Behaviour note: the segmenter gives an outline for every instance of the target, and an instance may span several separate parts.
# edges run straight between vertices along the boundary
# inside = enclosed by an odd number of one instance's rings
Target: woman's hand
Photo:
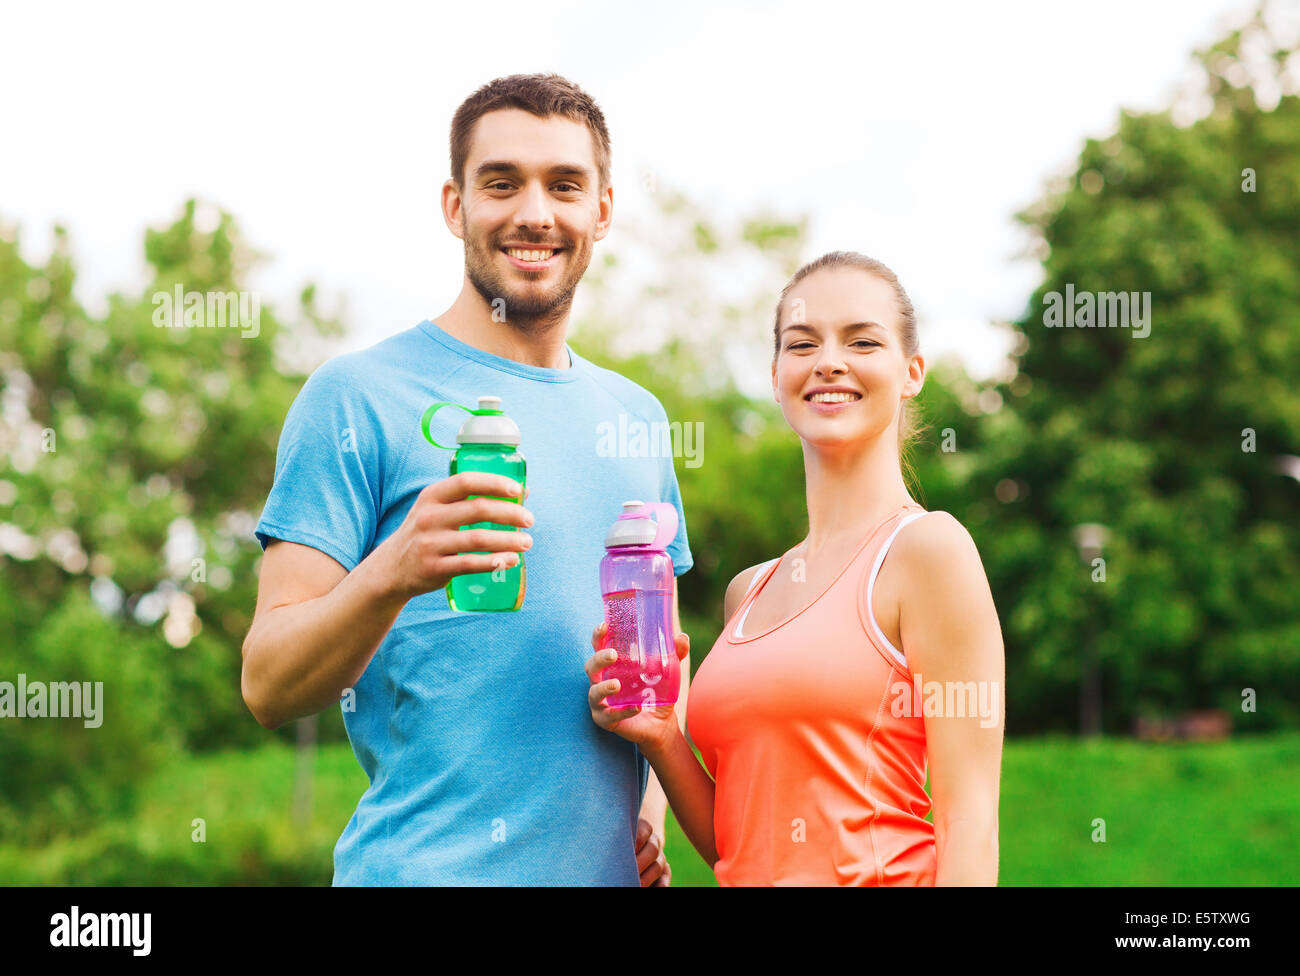
[[[673,734],[680,734],[674,705],[662,705],[647,709],[637,705],[617,709],[607,706],[605,699],[619,690],[621,684],[617,679],[601,680],[601,673],[617,660],[615,649],[601,647],[608,625],[602,621],[592,632],[592,645],[595,652],[586,662],[585,670],[590,682],[588,699],[593,721],[599,726],[641,746],[648,759],[654,752],[662,752],[672,740]],[[679,632],[674,640],[679,662],[689,654],[689,636]]]

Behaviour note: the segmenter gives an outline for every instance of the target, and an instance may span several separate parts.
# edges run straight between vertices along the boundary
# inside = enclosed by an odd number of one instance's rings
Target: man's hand
[[[461,531],[461,527],[483,522],[510,525],[525,530],[533,524],[533,515],[520,503],[501,499],[518,497],[519,483],[500,475],[470,470],[429,485],[421,491],[400,527],[371,553],[383,562],[385,576],[393,592],[404,600],[444,587],[454,576],[514,568],[533,541],[528,532],[477,528]]]
[[[638,822],[635,845],[637,862],[642,886],[670,886],[671,870],[664,854],[662,838],[655,832],[653,826],[648,820],[641,818]]]

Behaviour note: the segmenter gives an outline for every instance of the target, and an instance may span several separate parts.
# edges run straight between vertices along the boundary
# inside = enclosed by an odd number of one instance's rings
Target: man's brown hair
[[[496,79],[484,85],[463,102],[453,116],[450,135],[451,176],[459,190],[464,191],[464,171],[467,160],[473,128],[479,118],[491,111],[510,108],[521,109],[541,118],[558,116],[586,124],[591,132],[601,194],[610,184],[610,138],[603,114],[593,99],[575,84],[557,74],[518,74]]]

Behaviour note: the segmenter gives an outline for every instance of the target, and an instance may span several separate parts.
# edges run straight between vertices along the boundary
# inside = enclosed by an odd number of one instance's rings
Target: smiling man
[[[679,509],[679,530],[669,549],[677,576],[693,565],[671,457],[609,457],[597,450],[597,431],[623,414],[648,424],[667,422],[658,399],[629,380],[582,359],[566,342],[572,298],[613,213],[609,137],[600,108],[581,89],[557,75],[518,75],[491,81],[459,106],[451,126],[451,175],[442,188],[443,219],[465,248],[465,285],[448,310],[360,352],[333,358],[312,374],[291,408],[278,445],[274,485],[255,531],[264,549],[256,614],[244,644],[243,695],[254,716],[268,729],[341,702],[350,742],[371,783],[334,849],[334,884],[526,884],[667,885],[670,874],[662,848],[666,799],[637,748],[592,723],[586,702],[590,628],[602,615],[598,570],[605,533],[628,499],[671,502]],[[435,400],[474,405],[481,394],[497,396],[520,429],[527,470],[526,504],[516,504],[520,486],[498,476],[470,472],[448,477],[450,453],[433,448],[420,434],[420,416]],[[525,604],[515,613],[461,613],[451,610],[443,589],[452,576],[512,564],[526,551]],[[437,441],[451,443],[456,427],[451,418],[434,421]],[[514,526],[516,531],[458,531],[481,520]]]

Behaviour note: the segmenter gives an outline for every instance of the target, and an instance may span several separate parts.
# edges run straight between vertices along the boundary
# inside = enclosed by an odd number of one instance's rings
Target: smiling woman
[[[807,299],[801,296],[790,297],[802,281],[819,270],[855,270],[865,273],[874,292],[882,293],[887,289],[892,292],[892,304],[896,318],[896,341],[903,356],[910,360],[919,356],[919,336],[913,304],[892,270],[881,262],[856,252],[837,251],[826,254],[800,268],[784,288],[778,301],[773,326],[773,377],[781,352],[783,326],[781,313],[788,300],[790,308],[784,326],[787,349],[802,355],[816,348],[819,329],[807,323]],[[851,348],[867,351],[880,347],[891,340],[889,330],[877,321],[853,321],[840,327],[841,338]],[[909,396],[902,404],[898,422],[898,439],[900,460],[905,474],[911,475],[907,454],[919,431],[919,422]],[[845,387],[852,394],[861,392]],[[807,339],[800,338],[800,333],[807,335]]]
[[[912,305],[892,271],[855,252],[833,252],[801,268],[780,294],[774,324],[773,395],[804,451],[809,532],[787,553],[737,574],[726,594],[723,633],[697,669],[687,710],[690,733],[705,765],[702,769],[666,709],[610,712],[600,701],[606,684],[593,682],[592,711],[596,722],[636,742],[650,760],[684,831],[724,885],[887,885],[996,884],[998,787],[1003,729],[1003,650],[997,615],[977,550],[967,531],[947,513],[926,511],[910,497],[899,452],[915,424],[906,409],[925,381]],[[973,690],[983,710],[959,698],[914,708],[913,694],[926,680]],[[603,663],[596,652],[588,674]]]

